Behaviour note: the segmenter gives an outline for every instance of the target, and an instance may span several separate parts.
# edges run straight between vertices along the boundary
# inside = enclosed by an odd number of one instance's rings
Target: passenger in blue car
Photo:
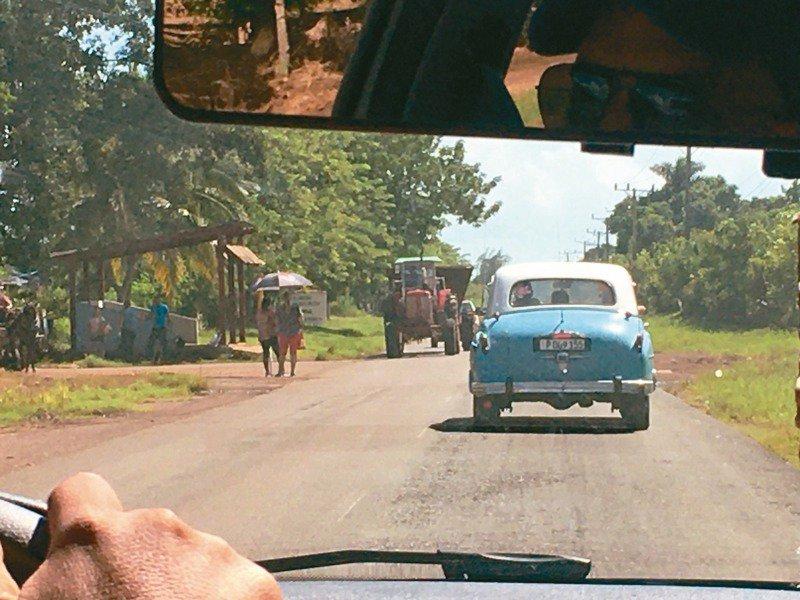
[[[541,305],[541,301],[533,295],[533,290],[530,282],[526,281],[522,281],[515,285],[512,291],[512,296],[513,298],[511,304],[516,307],[536,306]]]

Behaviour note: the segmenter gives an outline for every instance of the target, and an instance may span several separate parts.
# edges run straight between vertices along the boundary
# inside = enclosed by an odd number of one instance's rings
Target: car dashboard
[[[388,581],[305,580],[280,582],[282,589],[287,600],[440,600],[520,600],[534,598],[541,600],[614,600],[621,598],[688,600],[757,599],[764,600],[778,600],[798,597],[799,586],[796,590],[735,587],[672,585],[610,584],[606,583],[554,584],[487,583],[439,581]]]

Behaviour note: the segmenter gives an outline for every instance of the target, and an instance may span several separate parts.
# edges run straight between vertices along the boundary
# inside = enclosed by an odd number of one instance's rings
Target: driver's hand
[[[19,595],[20,600],[58,599],[63,600],[98,598],[113,600],[150,599],[187,600],[191,599],[278,600],[282,597],[277,584],[271,575],[237,553],[222,539],[191,528],[170,511],[162,509],[124,511],[118,497],[105,480],[96,475],[83,473],[68,478],[53,490],[48,501],[48,520],[50,532],[50,546],[47,559],[23,586]]]

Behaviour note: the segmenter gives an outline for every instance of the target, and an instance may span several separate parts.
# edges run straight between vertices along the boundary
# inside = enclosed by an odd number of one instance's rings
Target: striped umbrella
[[[251,291],[278,291],[282,289],[295,289],[313,286],[313,283],[305,277],[297,273],[291,272],[277,272],[264,275],[256,280],[251,287]]]

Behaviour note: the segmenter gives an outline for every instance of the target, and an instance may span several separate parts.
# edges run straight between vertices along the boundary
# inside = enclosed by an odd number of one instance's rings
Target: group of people
[[[151,358],[154,364],[158,364],[163,358],[168,340],[168,330],[170,319],[170,313],[168,305],[164,302],[159,293],[153,297],[150,307],[150,317],[153,321],[147,345],[147,356]],[[95,306],[92,317],[88,320],[88,338],[86,344],[87,352],[101,357],[105,356],[106,346],[106,336],[112,329],[102,312],[102,304]],[[133,360],[135,353],[134,345],[137,333],[137,320],[144,318],[138,308],[128,306],[123,313],[120,334],[119,354],[127,360]]]
[[[276,356],[278,367],[275,377],[281,377],[285,375],[285,362],[288,353],[290,360],[290,376],[295,376],[298,354],[298,350],[304,347],[303,328],[303,313],[298,303],[292,301],[291,292],[281,290],[276,301],[270,294],[265,294],[256,311],[256,323],[258,331],[258,337],[262,348],[264,369],[267,377],[272,375],[271,362],[271,353]]]

